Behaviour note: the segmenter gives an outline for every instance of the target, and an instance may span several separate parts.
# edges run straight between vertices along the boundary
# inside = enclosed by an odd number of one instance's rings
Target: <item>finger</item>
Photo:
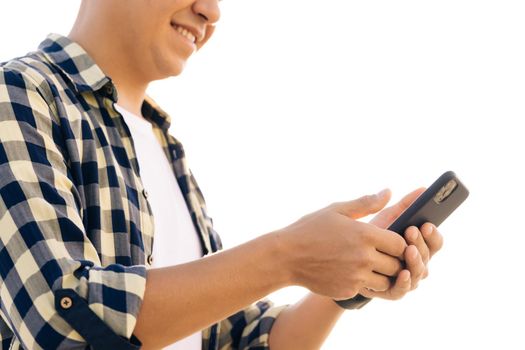
[[[429,248],[426,243],[424,239],[422,234],[418,228],[414,226],[410,226],[405,232],[405,237],[407,244],[416,246],[420,254],[425,265],[428,263],[430,256]]]
[[[364,288],[358,293],[368,298],[376,298],[376,297],[393,300],[399,299],[403,297],[407,293],[411,290],[411,276],[409,270],[402,270],[397,277],[395,283],[389,290],[382,292],[375,291]]]
[[[378,251],[377,250],[373,257],[374,261],[373,271],[380,274],[393,277],[398,275],[403,268],[403,266],[400,260],[396,258]]]
[[[424,279],[428,277],[429,273],[429,271],[428,266],[425,266],[425,269],[421,278],[422,279]]]
[[[411,274],[409,270],[402,270],[398,276],[394,285],[389,292],[390,299],[399,299],[403,297],[407,293],[411,290]]]
[[[391,256],[404,260],[404,253],[407,246],[404,238],[400,235],[392,231],[376,228],[373,226],[375,229],[372,235],[373,239],[374,239],[373,243],[378,251],[382,252]]]
[[[420,188],[415,190],[403,197],[400,201],[393,205],[385,209],[377,216],[369,222],[377,226],[382,228],[386,228],[398,217],[424,192],[425,188]]]
[[[440,233],[438,229],[432,223],[427,223],[422,226],[421,231],[424,240],[429,250],[429,258],[430,258],[443,247],[443,237]]]
[[[388,209],[392,209],[392,211],[390,214],[394,217],[390,217],[392,222],[408,208],[425,190],[426,189],[422,187],[415,190],[406,195],[399,201],[394,205]]]
[[[421,187],[411,192],[403,197],[395,206],[402,211],[406,210],[426,189],[427,188]]]
[[[353,219],[358,219],[363,217],[377,212],[383,208],[388,202],[390,200],[391,194],[390,190],[386,189],[374,195],[367,195],[351,201],[345,202],[334,203],[336,210],[340,213]]]
[[[425,265],[422,260],[422,258],[417,249],[414,245],[410,245],[406,250],[405,256],[406,266],[412,276],[411,281],[411,288],[415,289],[422,278],[425,271]]]
[[[388,290],[391,286],[391,279],[386,276],[373,272],[371,272],[367,277],[364,284],[364,287],[370,290],[379,292]]]

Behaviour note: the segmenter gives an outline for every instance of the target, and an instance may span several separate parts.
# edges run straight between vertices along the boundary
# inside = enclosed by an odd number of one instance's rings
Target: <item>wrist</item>
[[[260,237],[264,240],[265,248],[267,255],[268,261],[271,261],[272,270],[272,274],[278,282],[282,288],[297,284],[296,271],[296,265],[292,247],[285,233],[279,230],[278,230]]]

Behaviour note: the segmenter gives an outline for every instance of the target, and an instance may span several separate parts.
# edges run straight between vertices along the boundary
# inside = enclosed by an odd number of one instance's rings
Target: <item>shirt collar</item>
[[[141,109],[142,114],[144,118],[151,121],[155,125],[156,125],[163,130],[167,132],[171,124],[171,117],[163,110],[159,106],[152,98],[146,95],[145,99],[142,104]]]
[[[118,98],[116,89],[112,82],[110,77],[106,75],[85,50],[79,44],[64,36],[56,33],[50,33],[46,38],[38,47],[51,64],[57,67],[70,81],[77,92],[82,93],[88,91],[93,92],[105,88],[106,92],[113,101],[117,102]],[[164,111],[147,95],[142,105],[142,112],[144,117],[154,123],[163,130],[167,131],[171,123],[171,117]]]
[[[96,91],[100,89],[111,80],[100,68],[81,46],[67,37],[63,36],[59,34],[51,33],[46,38],[38,47],[52,64],[59,68],[72,83],[77,91],[81,93],[87,91]]]

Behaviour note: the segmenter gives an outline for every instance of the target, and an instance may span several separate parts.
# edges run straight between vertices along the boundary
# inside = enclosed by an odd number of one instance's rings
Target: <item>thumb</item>
[[[336,210],[340,213],[353,219],[358,219],[377,212],[384,208],[389,201],[391,197],[391,192],[389,189],[385,189],[374,195],[366,195],[354,200],[346,202],[339,203]]]

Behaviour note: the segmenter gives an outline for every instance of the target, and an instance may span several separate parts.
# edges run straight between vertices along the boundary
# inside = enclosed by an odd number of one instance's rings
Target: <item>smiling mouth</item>
[[[191,43],[196,44],[197,39],[194,34],[189,31],[185,28],[174,23],[172,23],[171,26],[180,34],[190,41]]]

